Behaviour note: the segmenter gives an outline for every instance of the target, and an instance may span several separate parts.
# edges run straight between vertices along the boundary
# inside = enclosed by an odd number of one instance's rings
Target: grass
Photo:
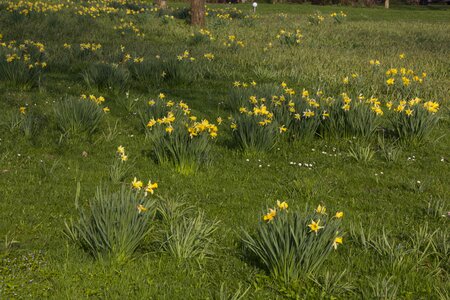
[[[441,217],[449,210],[450,180],[449,91],[450,13],[445,6],[438,9],[398,6],[391,9],[301,5],[258,5],[258,19],[225,21],[209,19],[209,27],[217,41],[192,44],[191,34],[195,31],[181,20],[169,20],[166,25],[153,13],[126,15],[122,8],[119,13],[97,17],[76,16],[73,11],[34,13],[24,16],[7,12],[0,2],[0,32],[3,41],[30,39],[44,44],[47,65],[37,86],[0,80],[0,298],[174,298],[211,299],[228,297],[256,299],[337,297],[342,299],[383,297],[395,299],[410,298],[444,299],[448,296],[449,268],[445,245],[448,240],[448,217]],[[227,125],[219,128],[219,136],[211,146],[211,164],[189,175],[179,174],[168,164],[159,164],[152,158],[139,115],[139,107],[162,92],[170,99],[185,100],[196,116],[214,121],[219,116],[225,119],[236,109],[228,107],[233,81],[255,81],[259,84],[278,85],[283,81],[297,90],[322,88],[334,96],[343,92],[342,78],[354,72],[362,74],[368,71],[370,59],[380,59],[383,68],[405,66],[428,73],[426,82],[414,91],[421,99],[441,102],[440,121],[424,144],[397,144],[392,136],[378,143],[378,132],[361,146],[351,137],[314,137],[306,142],[281,140],[268,152],[242,153],[234,144]],[[155,193],[171,199],[182,197],[188,206],[202,212],[202,218],[220,221],[211,235],[215,243],[210,258],[199,263],[180,265],[179,259],[159,250],[150,237],[125,264],[104,260],[98,261],[64,237],[64,221],[78,216],[75,204],[78,182],[83,186],[78,203],[85,206],[102,183],[117,191],[118,184],[110,183],[111,162],[119,145],[125,146],[132,166],[124,180],[128,184],[136,177],[159,182]],[[277,200],[286,200],[292,210],[324,204],[344,212],[344,244],[330,254],[323,268],[302,281],[287,285],[273,280],[263,268],[245,256],[240,239],[242,230],[254,233],[263,211]],[[93,133],[62,137],[54,111],[56,105],[68,97],[79,98],[81,94],[101,96],[107,100],[100,105],[110,109]],[[22,106],[41,120],[37,130],[10,129]],[[342,10],[348,15],[342,24],[324,23],[317,26],[308,25],[307,16],[319,11],[324,15]],[[298,27],[304,37],[299,46],[280,45],[275,37],[281,28],[294,32]],[[369,97],[373,94],[385,98],[384,76],[357,87]],[[123,59],[125,54],[145,58],[146,65],[139,77],[123,71],[130,62]],[[128,32],[124,35],[114,28],[121,18],[132,20],[145,37]],[[230,34],[245,42],[243,49],[229,50],[221,44]],[[199,65],[177,64],[176,57],[187,49]],[[93,53],[81,52],[77,46],[81,43],[100,43],[103,48]],[[425,225],[429,235],[422,246],[412,240]],[[103,62],[114,62],[121,69],[92,70]],[[211,63],[202,58],[205,53],[213,53],[215,57]],[[250,5],[236,5],[249,14]],[[72,44],[71,50],[63,48],[63,43]],[[264,52],[270,41],[275,47]],[[406,53],[405,61],[398,58],[400,53]],[[348,156],[351,148],[358,158]],[[370,149],[370,160],[363,152]],[[179,3],[170,6],[186,6]]]

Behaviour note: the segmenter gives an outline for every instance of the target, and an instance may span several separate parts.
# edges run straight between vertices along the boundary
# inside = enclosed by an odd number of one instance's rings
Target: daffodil
[[[334,240],[332,245],[335,250],[337,249],[339,243],[340,244],[342,245],[343,243],[343,237],[336,237]]]
[[[147,193],[151,193],[152,195],[154,194],[154,190],[158,188],[158,184],[156,183],[157,182],[153,183],[150,181],[149,181],[145,189],[146,194]]]
[[[263,220],[268,222],[274,219],[276,215],[277,214],[275,209],[269,209],[269,212],[265,215],[263,216]]]
[[[315,210],[317,213],[322,214],[326,214],[326,207],[319,204],[317,208]]]
[[[155,119],[152,118],[152,120],[151,118],[147,124],[147,127],[152,127],[157,123]]]
[[[118,153],[122,155],[125,154],[125,149],[121,144],[119,147],[118,145],[117,152]]]
[[[143,186],[143,185],[142,181],[136,179],[138,178],[134,177],[134,180],[132,182],[132,188],[137,190],[141,190]]]
[[[318,225],[320,224],[320,220],[319,219],[316,223],[314,220],[311,220],[311,223],[307,226],[310,228],[311,232],[315,232],[317,235],[317,232],[321,229],[325,227]]]
[[[344,214],[342,211],[338,211],[337,213],[336,211],[335,218],[336,218],[340,219],[341,218],[345,215]]]
[[[26,114],[26,107],[20,107],[19,110],[20,113],[22,114]]]
[[[137,209],[139,213],[145,212],[149,209],[145,207],[141,204],[140,203],[137,207]]]
[[[277,205],[279,209],[284,210],[288,208],[288,203],[284,201],[282,202],[281,203],[278,199],[277,201]]]

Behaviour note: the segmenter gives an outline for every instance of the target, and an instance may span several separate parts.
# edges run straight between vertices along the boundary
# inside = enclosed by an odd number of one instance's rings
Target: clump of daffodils
[[[174,100],[165,100],[165,94],[160,94],[157,100],[152,99],[148,101],[148,105],[151,111],[152,110],[166,111],[164,114],[157,116],[152,116],[148,121],[146,125],[148,132],[155,130],[156,131],[158,127],[163,129],[166,133],[170,135],[174,133],[175,128],[180,131],[187,132],[191,139],[204,135],[208,136],[211,138],[216,138],[218,134],[218,127],[213,123],[206,119],[199,120],[198,117],[191,114],[191,110],[187,104],[182,100],[176,103]]]
[[[130,34],[134,34],[138,37],[144,37],[145,35],[132,21],[126,20],[123,18],[121,18],[120,21],[120,25],[112,27],[115,28],[113,29],[118,31],[124,36]]]
[[[88,51],[95,52],[101,49],[102,47],[103,46],[99,43],[81,43],[79,46],[82,51]]]
[[[211,31],[205,29],[201,29],[191,34],[191,40],[193,43],[208,42],[214,41],[215,39],[212,34]]]
[[[242,40],[238,40],[236,36],[234,35],[229,35],[225,41],[224,40],[223,45],[229,48],[236,50],[245,46],[243,41]]]
[[[187,50],[186,49],[183,53],[177,56],[177,60],[180,61],[191,61],[191,62],[195,61],[195,58],[191,56],[190,57],[190,52]]]
[[[422,84],[427,76],[426,72],[417,73],[413,70],[402,67],[400,68],[390,68],[386,70],[385,74],[387,78],[385,82],[388,87],[392,89],[392,88],[396,87],[400,88],[404,88],[408,87],[409,88]]]
[[[298,29],[293,32],[287,31],[283,29],[281,29],[277,35],[276,37],[282,44],[291,45],[295,45],[300,44],[303,37],[300,30]]]
[[[91,94],[89,95],[83,94],[79,97],[83,100],[86,100],[91,101],[95,103],[100,106],[101,105],[107,100],[102,96],[96,96]],[[109,107],[106,106],[102,108],[103,112],[107,113],[111,111],[110,110]]]
[[[347,16],[343,11],[338,12],[340,13],[335,12],[331,13],[330,16],[333,20],[335,23],[339,23],[339,24],[343,22]]]
[[[177,101],[166,99],[165,95],[161,93],[157,99],[151,99],[141,113],[141,117],[146,129],[146,136],[153,146],[152,150],[156,159],[160,163],[171,163],[180,172],[184,174],[189,174],[196,170],[200,165],[203,165],[209,161],[209,154],[212,141],[217,138],[219,130],[217,125],[211,122],[207,119],[201,119],[192,114],[191,110],[187,103],[183,101]]]
[[[117,147],[117,153],[121,161],[124,162],[128,160],[128,157],[125,152],[125,148],[121,145]]]
[[[308,16],[308,20],[309,24],[314,25],[318,25],[325,21],[325,16],[324,16],[319,12],[317,12],[312,15],[310,15]]]
[[[327,208],[321,204],[316,209],[301,213],[289,207],[287,201],[277,201],[276,205],[263,215],[263,221],[258,223],[255,233],[251,234],[245,230],[242,238],[245,246],[269,271],[271,276],[288,284],[301,278],[305,275],[315,271],[323,265],[332,251],[337,250],[344,240],[341,228],[341,223],[344,213],[339,211],[332,215],[327,214]]]
[[[144,183],[140,180],[138,180],[135,176],[133,180],[131,183],[131,188],[136,191],[138,192],[140,191],[144,191],[144,195],[146,196],[149,194],[153,195],[155,190],[158,188],[158,183],[149,180],[147,184],[144,187]]]
[[[8,64],[13,64],[12,68],[22,68],[26,70],[30,73],[36,72],[39,70],[45,69],[47,67],[47,63],[45,62],[46,56],[45,49],[45,45],[40,42],[35,42],[31,40],[26,40],[20,44],[16,40],[6,41],[2,41],[3,36],[0,40],[0,46],[5,52],[4,56],[5,60]]]

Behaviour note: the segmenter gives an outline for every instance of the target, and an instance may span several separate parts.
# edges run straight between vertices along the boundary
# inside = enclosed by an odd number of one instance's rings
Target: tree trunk
[[[164,9],[167,7],[167,1],[165,0],[154,0],[154,4],[157,8]]]
[[[191,0],[191,25],[202,26],[202,28],[205,24],[205,0]]]
[[[385,0],[385,8],[388,9],[389,9],[389,0]]]

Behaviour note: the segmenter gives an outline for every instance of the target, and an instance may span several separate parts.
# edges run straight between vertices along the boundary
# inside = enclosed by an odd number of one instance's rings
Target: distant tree
[[[191,24],[197,26],[202,26],[202,28],[205,24],[205,0],[191,0]]]

